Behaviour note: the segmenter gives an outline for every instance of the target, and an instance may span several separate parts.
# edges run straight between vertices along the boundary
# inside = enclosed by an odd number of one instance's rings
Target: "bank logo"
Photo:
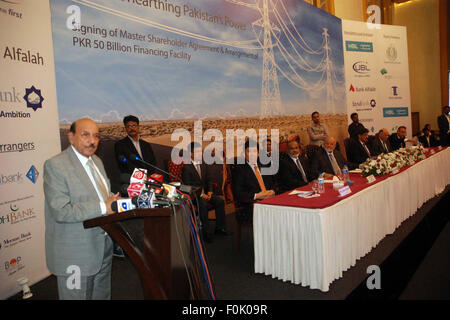
[[[19,172],[16,173],[7,175],[1,174],[0,175],[0,185],[3,185],[15,183],[22,183],[23,181],[23,174]]]
[[[381,75],[383,75],[383,76],[387,74],[388,72],[386,68],[382,68],[380,71]]]
[[[18,257],[13,257],[13,258],[9,260],[4,262],[4,269],[7,274],[8,272],[8,276],[10,276],[14,274],[18,271],[23,269],[25,267],[22,262],[22,257],[20,256],[16,256]]]
[[[373,52],[373,43],[371,42],[350,41],[346,41],[346,49],[347,51],[362,52]]]
[[[16,208],[16,210],[12,210],[8,213],[4,215],[0,215],[0,225],[3,224],[14,224],[22,222],[30,219],[34,219],[36,216],[36,214],[33,208],[28,208],[21,210],[18,209],[20,208]]]
[[[408,107],[393,107],[389,108],[383,108],[383,117],[407,117],[408,115]]]
[[[34,184],[36,183],[39,175],[39,173],[35,166],[33,164],[28,171],[26,175],[27,178]]]
[[[351,85],[349,91],[354,92],[355,92],[355,89],[351,83]]]
[[[3,239],[0,243],[0,250],[2,245],[5,247],[3,248],[10,248],[20,243],[22,243],[31,239],[32,238],[31,233],[32,232],[24,232],[14,237],[10,238]]]
[[[395,62],[397,59],[398,53],[397,55],[397,50],[393,44],[391,44],[386,50],[386,58],[391,62]]]
[[[358,61],[354,63],[352,67],[355,72],[359,74],[365,75],[369,74],[370,70],[366,61]]]
[[[373,99],[371,99],[370,101],[370,105],[373,109],[376,105],[376,101]]]
[[[357,101],[352,101],[352,106],[358,108],[364,107],[368,107],[375,108],[376,106],[376,100],[374,99],[370,99],[372,100],[368,100],[362,101],[363,100]],[[371,110],[370,108],[368,109],[357,109],[357,111]]]
[[[374,92],[376,91],[376,87],[369,87],[371,86],[363,87],[356,87],[351,84],[349,91],[352,92]]]
[[[392,88],[392,92],[393,96],[398,96],[398,88],[399,87],[395,86],[390,87]]]
[[[30,87],[32,88],[26,88],[26,93],[23,97],[27,104],[27,108],[32,108],[35,112],[38,108],[42,108],[42,103],[44,99],[41,94],[41,90],[37,89],[33,86]]]

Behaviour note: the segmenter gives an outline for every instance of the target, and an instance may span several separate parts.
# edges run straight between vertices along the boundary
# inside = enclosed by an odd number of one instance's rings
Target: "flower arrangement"
[[[424,147],[420,146],[411,146],[406,148],[401,148],[396,151],[390,153],[384,154],[384,153],[374,158],[368,158],[364,163],[360,164],[360,168],[364,177],[371,176],[369,175],[379,176],[390,173],[395,170],[409,165],[415,162],[426,158],[425,153]]]

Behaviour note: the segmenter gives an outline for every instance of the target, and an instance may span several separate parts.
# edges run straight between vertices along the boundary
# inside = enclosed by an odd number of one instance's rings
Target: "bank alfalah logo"
[[[38,108],[42,108],[42,102],[44,99],[41,94],[41,90],[39,89],[35,89],[34,85],[30,87],[32,88],[26,88],[26,93],[24,97],[23,97],[27,104],[27,108],[32,108],[35,112]]]

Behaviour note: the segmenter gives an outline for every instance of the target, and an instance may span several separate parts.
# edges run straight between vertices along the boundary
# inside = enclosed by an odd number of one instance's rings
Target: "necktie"
[[[266,190],[262,177],[260,173],[257,165],[255,164],[254,166],[255,174],[257,178],[261,191],[266,191]]]
[[[307,182],[308,182],[304,171],[301,165],[299,158],[297,158],[296,161],[297,166],[299,169],[302,175],[304,181]]]
[[[365,144],[366,143],[362,143],[363,146],[369,158],[371,156],[370,153],[370,152]]]
[[[95,167],[93,160],[90,158],[87,163],[95,182],[95,183],[103,198],[103,199],[100,200],[106,201],[108,198],[108,192],[107,187],[104,183],[100,175]]]
[[[386,144],[384,141],[382,142],[385,152],[388,153],[388,149]]]
[[[202,176],[201,173],[201,169],[200,164],[196,164],[195,166],[197,171],[200,178],[201,180]]]
[[[329,154],[330,160],[333,168],[334,174],[338,175],[341,174],[341,170],[340,169],[332,152],[330,153]]]

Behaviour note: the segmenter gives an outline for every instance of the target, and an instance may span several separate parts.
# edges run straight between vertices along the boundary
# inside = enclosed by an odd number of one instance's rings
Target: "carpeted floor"
[[[444,194],[429,201],[413,216],[407,220],[391,235],[386,236],[371,252],[359,260],[355,266],[345,272],[342,277],[331,284],[329,292],[322,292],[254,273],[253,268],[253,237],[251,228],[243,229],[240,253],[236,249],[236,227],[234,214],[227,215],[228,228],[235,234],[227,237],[216,237],[214,242],[206,246],[209,264],[213,279],[217,299],[224,300],[340,300],[361,300],[380,299],[384,300],[409,299],[450,299],[450,232],[449,215],[450,195],[448,187]],[[142,300],[141,288],[136,271],[127,258],[114,258],[112,274],[112,300]],[[51,276],[30,287],[33,293],[33,300],[57,299],[56,277]],[[368,290],[366,285],[367,267],[373,264],[380,265],[382,286],[380,290]],[[19,294],[10,299],[20,299]]]

